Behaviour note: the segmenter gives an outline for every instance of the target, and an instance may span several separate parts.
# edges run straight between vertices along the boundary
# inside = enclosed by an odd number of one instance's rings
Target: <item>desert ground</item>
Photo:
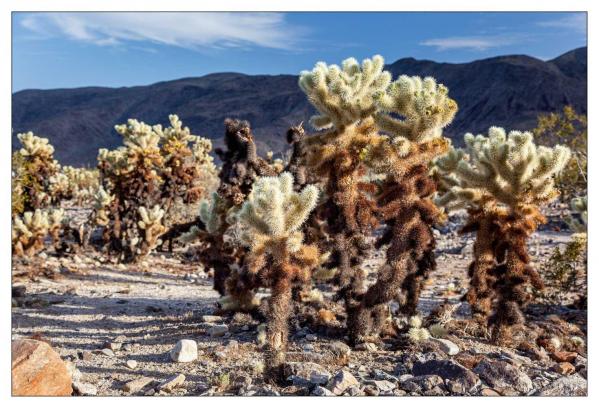
[[[75,395],[117,396],[122,395],[349,395],[353,396],[370,395],[587,395],[587,359],[584,345],[574,354],[559,349],[565,338],[574,337],[586,343],[586,309],[535,301],[527,310],[528,328],[550,327],[558,338],[545,347],[534,347],[528,351],[521,347],[494,345],[487,337],[469,329],[469,306],[461,298],[468,286],[467,267],[470,261],[474,236],[458,234],[459,218],[437,229],[437,268],[430,277],[420,299],[419,310],[424,318],[441,305],[449,311],[449,329],[444,341],[432,339],[408,347],[397,338],[400,334],[386,336],[378,343],[365,343],[351,350],[345,343],[343,334],[310,325],[295,315],[290,323],[290,339],[287,365],[288,383],[276,385],[264,382],[260,333],[264,320],[259,313],[225,313],[218,307],[219,294],[212,289],[210,265],[200,265],[193,257],[193,246],[179,247],[172,253],[156,252],[136,266],[111,263],[103,254],[94,250],[58,258],[49,251],[40,259],[28,261],[13,258],[12,338],[31,337],[49,342],[72,369]],[[547,259],[554,247],[568,242],[572,233],[563,229],[562,217],[558,212],[532,237],[529,248],[537,266]],[[181,339],[194,340],[198,346],[198,359],[185,363],[173,361],[170,352]],[[323,302],[333,309],[342,326],[343,304],[332,305],[333,287],[325,282],[317,285],[324,297]],[[375,280],[377,267],[384,259],[384,251],[373,253],[365,264],[370,280]],[[400,326],[403,320],[395,314],[397,305],[392,303],[390,307],[395,322]],[[82,210],[70,207],[69,212],[76,214]]]

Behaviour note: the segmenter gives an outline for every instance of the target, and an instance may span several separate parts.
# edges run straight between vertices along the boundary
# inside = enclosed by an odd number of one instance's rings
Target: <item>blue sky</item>
[[[526,54],[545,60],[586,44],[586,13],[310,13],[297,13],[12,13],[13,91],[32,88],[42,89],[87,86],[127,86],[148,84],[160,81],[224,71],[257,74],[299,73],[302,69],[310,69],[319,60],[337,64],[350,55],[360,59],[381,53],[390,63],[404,56],[446,62],[465,62],[498,55],[513,54]]]

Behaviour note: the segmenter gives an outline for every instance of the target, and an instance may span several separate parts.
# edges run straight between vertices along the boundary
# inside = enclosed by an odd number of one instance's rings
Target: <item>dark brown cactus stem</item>
[[[305,164],[307,150],[305,144],[305,133],[302,122],[297,126],[291,127],[287,132],[287,141],[292,147],[292,153],[288,164],[285,169],[285,171],[289,171],[294,177],[295,182],[294,187],[296,190],[300,190],[308,183]]]
[[[382,188],[383,193],[380,198],[380,210],[383,218],[387,220],[387,230],[377,243],[378,247],[390,243],[386,256],[386,265],[381,268],[376,282],[362,295],[355,299],[360,301],[348,310],[348,324],[350,343],[356,344],[378,336],[388,314],[387,303],[398,296],[402,299],[401,312],[410,315],[415,314],[423,282],[427,277],[429,272],[436,267],[434,256],[434,239],[431,226],[439,213],[429,197],[435,188],[435,183],[427,176],[427,167],[418,165],[408,172],[400,184],[389,178]]]
[[[498,344],[507,344],[511,342],[514,327],[522,327],[525,322],[524,309],[534,297],[527,289],[531,287],[541,291],[544,285],[541,277],[535,269],[531,266],[526,243],[528,236],[536,229],[536,225],[527,223],[523,218],[514,220],[513,214],[510,221],[515,221],[506,232],[507,247],[505,251],[505,259],[503,263],[497,266],[494,272],[496,281],[495,288],[497,299],[494,313],[489,319],[489,324],[492,330],[493,341]]]
[[[470,286],[464,298],[470,305],[474,319],[481,323],[485,323],[492,310],[494,278],[492,272],[496,264],[494,248],[496,244],[494,237],[497,235],[492,231],[497,229],[491,214],[481,214],[477,226],[478,230],[476,239],[473,248],[474,261],[469,265]]]
[[[266,378],[279,382],[284,381],[283,370],[283,366],[288,339],[288,322],[292,308],[292,296],[291,275],[287,266],[283,264],[275,265],[274,275],[271,290],[271,297],[269,301],[267,336],[266,353],[265,357],[266,365]]]

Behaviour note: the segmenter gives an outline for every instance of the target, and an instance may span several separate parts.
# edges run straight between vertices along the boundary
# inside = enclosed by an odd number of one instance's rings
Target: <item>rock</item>
[[[218,324],[211,326],[208,330],[208,334],[212,337],[221,337],[225,335],[228,331],[228,326],[224,324]]]
[[[321,386],[316,386],[312,391],[312,393],[310,394],[317,396],[335,396],[335,394],[327,389]]]
[[[396,388],[396,384],[390,381],[386,380],[376,380],[372,382],[373,384],[379,391],[384,392],[389,392],[395,389]]]
[[[203,315],[201,318],[202,321],[206,323],[219,323],[223,321],[223,319],[221,316],[213,315]]]
[[[551,354],[551,355],[554,360],[558,362],[567,362],[571,363],[574,362],[578,354],[575,352],[561,351],[557,351]]]
[[[400,380],[398,378],[380,369],[375,368],[372,373],[375,380],[386,380],[396,383]]]
[[[155,381],[151,378],[147,377],[140,377],[128,382],[123,386],[123,390],[126,392],[133,394],[138,392],[153,381]]]
[[[489,385],[493,388],[499,391],[505,396],[503,390],[512,388],[517,391],[523,394],[528,394],[533,388],[532,380],[524,373],[520,371],[510,364],[504,361],[484,359],[472,370],[476,373]]]
[[[348,371],[344,370],[340,370],[328,383],[327,388],[336,395],[340,395],[351,386],[359,384],[357,379]]]
[[[423,394],[423,395],[428,396],[441,396],[445,395],[445,391],[439,386],[437,385],[428,390],[425,390]]]
[[[379,389],[376,386],[372,385],[366,385],[364,388],[364,393],[369,396],[378,396],[380,393]]]
[[[116,356],[115,355],[114,351],[108,348],[104,348],[100,350],[100,353],[106,356],[112,357]]]
[[[483,388],[481,391],[481,396],[499,396],[502,395],[498,393],[498,392],[491,388]]]
[[[378,348],[376,345],[376,344],[369,342],[364,342],[366,343],[361,343],[356,346],[355,348],[356,350],[365,351],[370,351],[370,352],[379,350],[378,349]]]
[[[97,388],[93,385],[88,383],[86,383],[79,381],[73,381],[72,385],[73,389],[78,395],[85,396],[96,396],[98,392]]]
[[[108,349],[113,351],[117,351],[121,349],[122,347],[122,343],[120,342],[107,342],[103,344],[103,349]]]
[[[12,362],[11,366],[12,384],[12,396],[67,396],[72,394],[72,378],[68,371],[66,364],[62,361],[58,353],[47,343],[31,339],[20,339],[12,342],[11,346]]]
[[[553,371],[563,375],[569,375],[575,372],[576,368],[571,363],[567,362],[560,362],[562,363],[558,363],[552,367]]]
[[[425,391],[432,390],[433,388],[443,384],[443,380],[440,376],[436,375],[424,375],[420,376],[417,376],[409,380],[416,383]]]
[[[157,390],[160,391],[170,392],[184,383],[186,377],[182,374],[180,374],[170,377],[161,383],[157,386]]]
[[[318,364],[311,362],[286,362],[283,368],[285,377],[295,385],[299,386],[324,385],[328,383],[331,378],[330,372]]]
[[[364,396],[365,394],[360,388],[358,385],[354,385],[354,386],[349,387],[344,393],[343,395],[350,396]]]
[[[545,396],[587,396],[587,381],[578,374],[575,374],[570,376],[560,378],[554,381],[536,393],[536,395]]]
[[[412,382],[412,378],[410,378],[410,379],[406,381],[400,382],[400,388],[404,390],[411,393],[418,393],[422,392],[422,387],[421,389],[420,385],[413,381]]]
[[[499,355],[500,359],[504,360],[517,367],[524,365],[532,365],[532,360],[528,357],[519,355],[511,351],[507,350],[502,350]]]
[[[439,345],[442,351],[451,356],[458,354],[460,351],[459,347],[456,344],[449,340],[440,338],[430,338],[430,340],[431,340]]]
[[[415,361],[412,370],[413,374],[417,376],[428,375],[438,375],[444,380],[453,384],[451,391],[462,394],[471,392],[476,387],[480,384],[480,380],[478,376],[460,364],[449,360],[430,360],[425,362]]]
[[[125,364],[128,368],[133,369],[134,369],[138,366],[138,362],[136,360],[128,359]]]
[[[197,359],[198,355],[197,343],[193,340],[187,339],[183,339],[178,341],[174,348],[171,350],[170,355],[171,359],[176,362],[191,362]]]
[[[329,345],[329,348],[331,352],[336,358],[343,359],[348,359],[351,354],[351,349],[348,345],[344,343],[339,341],[335,341]]]

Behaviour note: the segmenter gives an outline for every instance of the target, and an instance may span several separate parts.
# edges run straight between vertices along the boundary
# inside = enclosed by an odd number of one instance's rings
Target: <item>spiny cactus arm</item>
[[[161,137],[151,126],[133,119],[128,119],[127,124],[117,125],[116,124],[115,129],[119,134],[123,136],[123,144],[127,147],[134,150],[158,150],[158,146]]]
[[[318,199],[318,189],[313,186],[306,186],[300,193],[293,191],[293,176],[287,171],[276,177],[261,177],[257,179],[250,194],[237,215],[240,222],[247,229],[244,240],[246,244],[251,244],[255,237],[261,235],[276,239],[283,239],[288,241],[289,247],[292,251],[300,247],[303,237],[298,230],[314,207]]]
[[[333,126],[338,129],[363,119],[373,114],[375,110],[373,95],[377,92],[384,91],[390,82],[392,76],[387,71],[383,71],[384,61],[382,57],[377,55],[370,59],[365,59],[361,67],[353,57],[344,61],[341,68],[336,65],[328,65],[323,62],[318,62],[312,71],[302,71],[299,80],[299,86],[306,94],[312,105],[319,111],[320,115],[312,117],[310,121],[313,127],[317,129],[325,129]]]
[[[54,147],[50,144],[48,139],[39,137],[35,135],[31,132],[22,133],[18,134],[17,137],[21,143],[23,147],[18,151],[24,156],[29,157],[36,156],[40,156],[51,157],[54,152]]]
[[[442,129],[452,121],[457,111],[457,103],[449,97],[447,88],[441,84],[437,84],[434,78],[428,77],[423,80],[419,77],[411,77],[403,75],[391,84],[385,92],[379,92],[375,97],[377,104],[378,111],[375,116],[375,120],[380,129],[394,137],[402,136],[413,142],[418,142],[441,136]],[[389,113],[399,114],[403,119],[393,118]]]

